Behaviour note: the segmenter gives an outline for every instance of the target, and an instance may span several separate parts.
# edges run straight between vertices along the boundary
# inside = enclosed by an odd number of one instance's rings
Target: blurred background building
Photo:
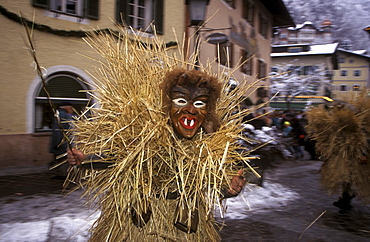
[[[302,24],[297,24],[296,26],[292,27],[275,28],[275,30],[272,42],[273,45],[299,44],[318,44],[331,43],[333,42],[332,23],[330,20],[326,19],[321,24],[321,26],[317,27],[311,22],[307,21]]]
[[[303,68],[298,74],[303,78],[310,76],[319,78],[319,73],[305,71],[307,68],[316,67],[320,65],[324,66],[326,73],[322,82],[315,84],[316,93],[302,100],[302,95],[298,98],[293,99],[291,107],[296,110],[302,110],[309,101],[312,105],[324,103],[327,101],[319,97],[323,96],[333,99],[341,99],[353,93],[369,88],[370,82],[370,78],[369,74],[370,68],[369,56],[366,50],[352,50],[353,47],[350,41],[345,41],[337,42],[333,30],[333,23],[326,18],[319,27],[308,21],[293,27],[280,27],[275,29],[275,33],[272,42],[272,66],[271,73],[276,73],[277,66],[285,64],[288,68],[284,71],[290,71],[289,67],[294,65],[296,70]],[[280,95],[270,103],[272,107],[280,109],[286,109],[285,101],[284,97]]]
[[[333,71],[332,82],[332,97],[335,99],[342,99],[350,93],[357,92],[370,87],[370,56],[365,54],[367,54],[365,50],[352,51],[343,49],[338,49],[338,70]]]

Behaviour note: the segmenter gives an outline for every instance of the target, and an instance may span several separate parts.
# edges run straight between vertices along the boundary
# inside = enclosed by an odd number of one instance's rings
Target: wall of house
[[[40,88],[41,82],[34,68],[32,57],[26,48],[24,29],[21,24],[8,18],[4,14],[0,14],[0,31],[3,35],[0,39],[0,47],[2,51],[0,58],[0,70],[1,74],[0,79],[0,100],[2,104],[0,110],[2,117],[0,121],[0,168],[41,166],[45,167],[50,161],[50,155],[48,151],[48,146],[50,133],[34,133],[33,127],[35,107],[34,99],[37,94],[36,89]],[[82,55],[90,55],[90,48],[79,37],[64,37],[38,30],[34,30],[32,35],[37,57],[41,66],[47,70],[60,70],[64,68],[77,72],[89,82],[91,78],[87,73],[94,71],[94,61]],[[84,20],[80,22],[69,21],[47,15],[45,10],[32,7],[30,0],[21,0],[17,1],[3,0],[0,4],[9,13],[17,14],[21,12],[23,17],[36,23],[48,26],[55,30],[78,31],[82,30],[86,31],[109,28],[115,30],[117,26],[113,23],[116,0],[100,0],[100,20]],[[166,42],[181,40],[185,29],[185,5],[180,4],[175,0],[168,0],[165,5],[164,34],[162,38]],[[176,40],[175,33],[180,37]]]
[[[355,92],[353,88],[354,85],[358,85],[361,87],[358,89],[354,89],[359,91],[367,87],[368,89],[370,61],[369,63],[370,58],[348,53],[340,52],[339,51],[338,58],[343,58],[344,62],[339,64],[339,70],[334,70],[333,81],[333,98],[338,99],[342,99],[351,94]],[[354,76],[354,70],[359,70],[361,74],[360,76]],[[341,76],[341,70],[347,70],[347,76]],[[345,85],[347,89],[346,91],[341,91],[341,85]]]
[[[28,104],[33,100],[28,96],[33,94],[34,98],[37,93],[33,93],[35,86],[34,82],[37,75],[33,65],[33,60],[30,53],[25,47],[22,25],[19,24],[0,16],[1,20],[6,25],[0,30],[6,33],[7,39],[1,37],[0,45],[3,50],[1,72],[5,74],[0,77],[3,88],[1,88],[0,93],[3,104],[0,109],[5,118],[0,120],[0,134],[19,134],[33,132],[32,130],[28,130],[28,123],[32,122],[33,116],[28,115],[28,110],[34,108]],[[36,52],[37,58],[41,66],[46,69],[61,65],[72,66],[82,72],[93,71],[92,65],[95,62],[79,54],[86,54],[91,49],[78,38],[73,38],[61,37],[48,33],[37,31],[33,32],[34,37],[33,42],[36,48]],[[38,84],[41,85],[41,79]]]
[[[281,65],[293,64],[297,66],[301,66],[314,65],[326,67],[329,70],[333,70],[333,66],[331,61],[332,57],[331,55],[303,55],[301,56],[293,56],[277,57],[273,57],[271,60],[271,64],[272,66]],[[322,85],[320,89],[318,96],[325,95],[325,93],[324,86]],[[316,101],[319,100],[318,98]]]
[[[17,173],[21,171],[26,169],[30,169],[36,167],[45,171],[49,168],[49,162],[51,162],[53,158],[52,154],[48,153],[49,146],[50,132],[44,133],[22,134],[0,135],[0,143],[2,144],[0,150],[0,170],[6,169],[17,168],[13,173]]]
[[[266,38],[259,33],[259,28],[258,13],[262,14],[267,19],[269,23],[268,29],[270,30],[272,25],[272,16],[259,1],[253,1],[255,4],[255,26],[253,26],[246,21],[242,16],[243,1],[235,1],[235,8],[232,8],[222,0],[211,0],[207,10],[207,21],[201,30],[200,35],[202,43],[200,51],[200,59],[203,64],[213,62],[213,72],[232,72],[236,66],[240,65],[240,61],[242,50],[245,47],[254,52],[254,58],[252,67],[254,75],[252,76],[248,76],[240,72],[240,68],[236,69],[232,74],[240,81],[252,82],[257,80],[255,76],[258,71],[257,59],[263,60],[266,64],[266,71],[268,76],[270,68],[270,54],[271,50],[270,45],[271,31],[268,32],[268,37]],[[217,55],[217,46],[206,42],[208,36],[213,33],[222,33],[228,36],[229,40],[233,45],[233,66],[229,69],[214,62]],[[255,89],[251,89],[251,93],[246,93],[246,95],[250,96],[253,102],[256,102],[258,98],[256,94]],[[268,86],[268,79],[259,83],[262,86]],[[255,35],[251,34],[253,29],[255,31]]]

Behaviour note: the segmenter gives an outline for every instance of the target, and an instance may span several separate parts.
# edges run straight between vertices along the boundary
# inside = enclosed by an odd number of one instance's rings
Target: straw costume
[[[362,93],[352,97],[345,101],[335,101],[329,105],[312,108],[307,112],[308,120],[307,130],[316,142],[316,149],[321,158],[324,162],[321,171],[321,185],[331,194],[342,194],[338,202],[334,202],[334,205],[342,209],[347,209],[351,208],[350,201],[355,195],[364,202],[370,203],[370,168],[369,151],[370,129],[370,99],[365,89]]]
[[[143,39],[136,35],[128,34],[122,30],[121,34],[106,33],[94,34],[84,39],[99,56],[94,58],[98,61],[95,77],[95,84],[90,93],[98,102],[94,105],[74,123],[74,144],[76,148],[96,158],[85,160],[81,166],[72,168],[67,180],[77,182],[86,190],[85,195],[102,213],[92,228],[91,241],[220,241],[213,211],[219,209],[222,215],[225,211],[224,196],[223,190],[229,186],[231,177],[237,174],[239,168],[235,162],[242,160],[248,168],[248,161],[238,153],[239,145],[235,142],[239,137],[243,112],[233,114],[233,109],[244,99],[243,94],[252,87],[250,83],[241,84],[237,90],[226,93],[228,76],[210,74],[209,68],[201,67],[201,71],[193,70],[194,66],[192,61],[187,62],[174,54],[170,56],[169,51],[159,38]],[[194,101],[194,106],[198,105],[204,111],[205,117],[201,126],[193,136],[180,137],[171,115],[172,101],[181,108],[184,101],[175,87],[182,88],[207,90],[206,107],[203,102]],[[185,126],[198,125],[197,120],[181,119]],[[99,162],[107,164],[107,169],[96,169],[93,165]]]

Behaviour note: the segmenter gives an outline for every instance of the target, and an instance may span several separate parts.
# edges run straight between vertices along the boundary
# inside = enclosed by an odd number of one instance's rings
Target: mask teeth
[[[194,124],[194,122],[193,118],[190,122],[190,123],[191,128]]]

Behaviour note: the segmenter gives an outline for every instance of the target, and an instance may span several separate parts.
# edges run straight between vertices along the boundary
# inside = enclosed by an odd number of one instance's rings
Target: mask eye
[[[196,101],[193,103],[194,107],[199,108],[204,108],[206,105],[206,103],[202,101],[198,100],[199,101]]]
[[[186,106],[188,102],[183,98],[176,98],[178,99],[173,99],[172,101],[176,106],[180,106],[181,107]]]

